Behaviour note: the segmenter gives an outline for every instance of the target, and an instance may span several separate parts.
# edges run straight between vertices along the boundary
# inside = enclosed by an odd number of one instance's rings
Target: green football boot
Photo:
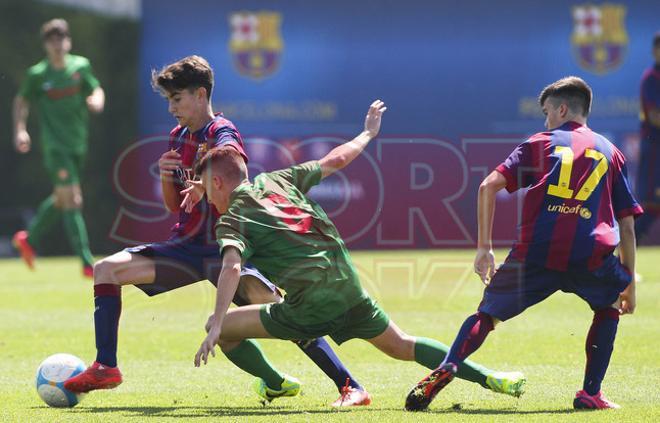
[[[492,391],[505,394],[516,397],[520,397],[524,392],[526,379],[522,372],[493,372],[487,376],[486,383]]]
[[[261,399],[262,403],[270,402],[277,398],[284,397],[290,397],[298,395],[301,390],[301,384],[299,380],[289,375],[283,375],[284,380],[281,384],[281,389],[277,390],[269,388],[264,380],[260,378],[256,379],[253,384],[253,388],[255,392]]]

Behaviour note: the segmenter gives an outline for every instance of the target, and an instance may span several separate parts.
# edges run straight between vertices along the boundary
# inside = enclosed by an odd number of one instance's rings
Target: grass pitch
[[[126,381],[117,390],[92,392],[73,409],[51,409],[41,402],[34,388],[35,369],[46,356],[59,352],[72,353],[88,363],[94,359],[93,302],[91,281],[82,279],[78,262],[74,258],[39,259],[36,272],[29,272],[19,260],[0,260],[0,421],[169,421],[182,418],[190,421],[229,420],[266,421],[456,421],[613,421],[660,421],[660,271],[657,265],[660,248],[644,248],[639,251],[638,270],[645,279],[638,287],[638,308],[634,315],[621,318],[614,354],[603,388],[610,399],[622,405],[624,409],[599,412],[573,412],[571,399],[581,386],[584,364],[584,342],[592,314],[587,305],[574,295],[559,293],[509,322],[499,325],[472,359],[496,370],[523,370],[528,378],[527,393],[519,399],[491,393],[474,384],[457,379],[438,396],[428,412],[412,414],[403,411],[404,398],[410,387],[428,372],[419,365],[390,359],[362,340],[350,341],[335,349],[351,371],[373,396],[372,406],[337,411],[328,406],[338,396],[334,386],[293,344],[283,341],[261,341],[267,355],[280,370],[298,377],[303,383],[303,396],[278,400],[264,408],[249,388],[253,378],[234,367],[221,353],[204,368],[193,368],[193,356],[204,337],[203,325],[214,304],[215,291],[209,283],[201,283],[150,299],[133,287],[124,288],[118,359]],[[442,250],[417,252],[356,252],[353,256],[367,290],[378,299],[396,323],[410,334],[433,337],[449,344],[465,317],[475,310],[481,295],[481,284],[471,271],[473,251]],[[496,259],[503,260],[506,252],[500,251]]]

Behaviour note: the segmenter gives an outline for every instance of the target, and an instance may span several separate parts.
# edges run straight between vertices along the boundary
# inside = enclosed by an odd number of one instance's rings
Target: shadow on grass
[[[164,406],[126,407],[119,406],[115,407],[83,407],[70,410],[71,414],[80,414],[87,413],[91,414],[102,413],[122,413],[126,417],[140,416],[143,417],[166,417],[189,418],[228,417],[253,417],[273,415],[323,414],[337,413],[338,411],[334,409],[323,410],[315,409],[298,409],[280,408],[265,406],[250,406],[246,407],[236,406],[219,406],[215,407],[195,406]]]
[[[402,408],[375,408],[363,407],[347,409],[297,409],[263,406],[235,407],[227,406],[210,407],[198,406],[158,406],[132,407],[118,406],[116,407],[82,407],[69,410],[73,414],[120,413],[127,417],[167,417],[190,418],[227,417],[253,417],[275,415],[300,415],[304,414],[315,415],[329,415],[346,412],[358,412],[375,413],[385,411],[400,411],[411,415],[418,414],[405,412]],[[515,415],[558,414],[571,414],[580,411],[572,409],[519,410],[514,408],[496,409],[458,409],[454,407],[440,409],[433,409],[419,413],[419,415],[429,414],[434,415],[449,415],[453,414],[476,415]]]
[[[580,412],[584,413],[586,411],[571,409],[558,409],[536,410],[521,410],[513,408],[497,409],[470,409],[472,408],[458,409],[452,406],[451,408],[439,409],[433,409],[422,412],[428,414],[454,414],[477,415],[510,415],[514,414],[521,415],[550,414],[571,414]]]

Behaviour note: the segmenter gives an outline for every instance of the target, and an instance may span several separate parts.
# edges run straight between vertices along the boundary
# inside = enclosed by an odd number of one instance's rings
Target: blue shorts
[[[502,321],[507,320],[521,313],[527,308],[540,302],[559,290],[575,294],[587,302],[594,311],[609,307],[616,302],[620,293],[628,286],[632,279],[631,275],[620,262],[618,258],[612,254],[606,259],[601,267],[595,271],[557,271],[533,264],[520,262],[509,257],[498,269],[490,283],[486,288],[478,310],[488,314]]]
[[[204,280],[208,280],[216,286],[222,264],[218,246],[214,243],[210,244],[189,239],[183,240],[174,237],[166,241],[141,245],[124,249],[124,251],[153,259],[155,263],[155,279],[153,283],[134,285],[148,295],[152,296],[166,292]],[[252,276],[257,278],[269,289],[275,293],[279,293],[278,288],[273,284],[255,268],[247,264],[242,268],[241,276]],[[234,299],[234,303],[240,306],[250,304],[246,299],[242,298],[237,294]]]

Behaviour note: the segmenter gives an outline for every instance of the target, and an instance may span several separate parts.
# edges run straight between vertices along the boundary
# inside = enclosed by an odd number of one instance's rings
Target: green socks
[[[449,350],[449,347],[436,340],[421,337],[417,337],[415,345],[415,361],[420,364],[430,369],[434,369],[438,367],[444,359]],[[459,366],[456,376],[462,379],[477,383],[488,389],[486,382],[487,375],[493,372],[492,371],[469,360],[465,360],[461,366]]]
[[[89,244],[86,226],[80,209],[69,209],[63,211],[64,224],[67,236],[75,254],[79,256],[83,262],[84,265],[89,266],[93,265],[94,261],[93,257],[89,248]]]
[[[54,197],[51,195],[44,200],[39,206],[35,217],[31,221],[28,228],[28,243],[33,247],[37,246],[44,233],[48,231],[52,227],[54,223],[58,221],[61,215],[61,210],[55,207]]]
[[[269,388],[276,390],[280,390],[284,378],[282,374],[274,368],[264,355],[257,342],[250,339],[242,341],[238,346],[230,351],[224,352],[225,356],[239,368],[252,375],[263,379]]]
[[[49,196],[40,204],[36,215],[29,224],[28,230],[28,242],[31,246],[36,247],[44,234],[58,221],[60,217],[63,217],[64,225],[67,236],[75,254],[80,257],[84,265],[89,266],[93,265],[94,260],[90,250],[87,231],[81,209],[76,209],[62,210],[56,207],[54,196]]]

